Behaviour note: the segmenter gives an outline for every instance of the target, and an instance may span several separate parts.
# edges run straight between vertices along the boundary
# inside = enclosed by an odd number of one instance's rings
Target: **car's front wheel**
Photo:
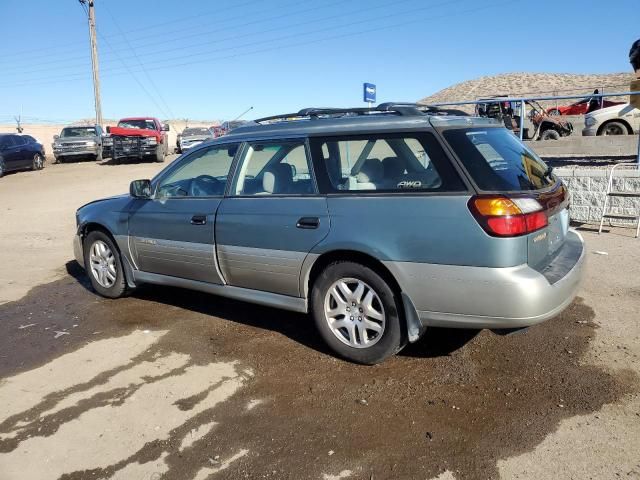
[[[354,362],[365,364],[375,364],[398,352],[403,345],[400,302],[392,289],[380,275],[370,268],[361,264],[345,261],[331,264],[320,274],[314,284],[312,292],[312,311],[316,325],[325,342],[339,355]]]
[[[113,298],[117,298],[125,295],[126,291],[126,283],[122,263],[119,252],[110,237],[102,231],[92,231],[86,237],[83,244],[85,268],[89,276],[92,285],[95,291],[104,297]]]

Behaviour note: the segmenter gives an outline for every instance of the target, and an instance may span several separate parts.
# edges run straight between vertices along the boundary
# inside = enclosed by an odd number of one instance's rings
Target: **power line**
[[[163,56],[161,60],[154,60],[147,62],[147,66],[162,63],[196,57],[203,58],[216,52],[221,52],[232,49],[237,49],[259,45],[269,42],[284,40],[300,37],[298,32],[270,39],[261,38],[258,40],[247,43],[234,45],[230,47],[224,47],[170,57],[164,56],[167,52],[184,50],[183,46],[171,49],[166,49],[161,52]],[[324,32],[367,23],[378,20],[401,16],[445,6],[461,3],[466,0],[449,0],[437,4],[433,4],[388,15],[384,17],[378,16],[344,24],[337,25],[333,24],[328,27],[303,32],[307,35]],[[212,45],[253,35],[260,35],[276,31],[281,31],[281,27],[276,27],[248,34],[235,35],[224,39],[199,43],[194,46]],[[297,22],[297,27],[314,24],[338,18],[342,18],[360,12],[358,11],[351,11],[329,16],[304,22]],[[111,67],[103,69],[104,72],[110,72],[117,71],[120,67]],[[390,5],[396,5],[407,2],[412,0],[398,0]],[[73,73],[59,75],[58,78],[65,78]],[[378,8],[388,7],[389,3],[375,7]],[[28,73],[36,73],[36,71],[25,72]]]
[[[236,4],[229,8],[220,10],[210,10],[201,12],[195,15],[180,18],[169,21],[138,28],[132,30],[127,33],[138,31],[141,31],[160,27],[166,25],[193,19],[194,18],[199,18],[213,14],[219,15],[222,12],[232,10],[249,5],[257,3],[262,3],[263,0],[252,0],[241,4]],[[77,42],[67,42],[67,43],[55,45],[44,49],[40,48],[2,53],[2,58],[4,59],[16,56],[22,56],[25,54],[32,52],[37,52],[41,54],[36,58],[47,57],[51,55],[42,52],[53,51],[59,52],[61,47],[75,45],[77,45]],[[72,50],[77,50],[77,47]]]
[[[479,7],[458,12],[423,18],[414,18],[410,20],[389,25],[384,25],[378,27],[318,38],[311,40],[264,48],[229,55],[207,58],[209,60],[223,60],[230,59],[272,51],[303,46],[339,39],[401,27],[418,23],[422,23],[458,15],[473,13],[498,6],[515,3],[520,0],[506,0],[492,4],[485,4]],[[157,67],[147,68],[148,71],[152,71],[198,64],[202,62],[202,57],[198,60],[179,63],[165,63]],[[65,79],[69,80],[69,74],[60,79],[52,82],[50,81],[29,83],[29,85],[59,83]],[[13,85],[0,85],[0,88],[5,88],[26,85],[22,83]],[[111,77],[118,76],[126,72],[117,72],[105,76]],[[343,25],[341,27],[349,26],[360,23],[366,23],[361,21]],[[77,75],[71,75],[71,77],[77,77]],[[370,22],[370,19],[365,22]]]
[[[125,34],[121,29],[115,18],[110,11],[105,2],[104,7],[107,12],[111,17],[113,22],[116,27],[121,33],[131,51],[134,55],[139,65],[143,71],[145,76],[157,94],[159,99],[166,108],[166,110],[169,114],[169,118],[175,118],[170,108],[164,98],[162,94],[153,80],[146,70],[144,66],[138,55],[133,47],[129,42]]]
[[[136,45],[139,47],[156,46],[168,43],[173,44],[177,41],[239,28],[285,18],[317,10],[344,3],[344,0],[340,0],[321,5],[316,5],[312,7],[275,16],[262,18],[258,20],[247,22],[237,25],[228,25],[224,27],[197,33],[193,33],[181,36],[173,37],[164,41],[145,43]],[[59,65],[62,60],[59,58],[37,63],[40,66],[51,64],[58,65],[57,67],[38,68],[34,70],[26,70],[18,66],[13,65],[14,73],[8,67],[3,68],[3,75],[19,75],[30,74],[54,70],[73,68],[82,64],[74,63],[76,64]],[[208,44],[221,43],[225,41],[237,39],[253,35],[260,35],[274,31],[278,31],[282,27],[274,27],[266,30],[227,37],[222,39],[217,39],[212,42],[208,42]],[[360,13],[360,10],[349,12],[343,12],[338,15],[334,15],[323,18],[317,18],[311,21],[299,23],[296,26],[318,23],[326,20],[330,20],[352,14]],[[151,55],[163,55],[168,52],[185,50],[183,46],[167,49],[158,52],[157,47]],[[369,10],[373,10],[378,8],[389,7],[389,2],[375,7],[370,7]],[[398,0],[390,5],[396,5],[401,3],[405,3],[413,0]],[[111,59],[102,62],[105,63],[114,62],[118,59]],[[84,57],[73,57],[69,59],[85,58]],[[124,59],[132,59],[132,57],[124,57]]]

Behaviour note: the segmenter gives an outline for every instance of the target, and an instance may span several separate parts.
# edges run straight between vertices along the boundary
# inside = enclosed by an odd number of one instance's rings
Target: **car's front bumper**
[[[74,156],[93,155],[97,155],[99,150],[97,147],[85,147],[83,148],[67,148],[53,149],[54,156],[57,158],[59,157]]]
[[[542,273],[526,265],[506,268],[451,266],[403,262],[384,262],[398,281],[404,293],[410,300],[423,327],[514,329],[533,325],[554,317],[560,313],[573,301],[580,284],[585,258],[584,242],[577,232],[570,230],[567,241],[549,267]]]
[[[598,125],[596,125],[589,127],[585,127],[582,131],[582,136],[595,136],[597,135]]]

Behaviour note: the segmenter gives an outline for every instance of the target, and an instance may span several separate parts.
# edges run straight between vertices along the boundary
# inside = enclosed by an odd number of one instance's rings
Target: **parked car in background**
[[[11,134],[0,134],[0,178],[6,173],[12,171],[29,169],[34,170],[39,170],[44,168],[45,164],[45,150],[43,145],[36,141],[36,139],[29,135]]]
[[[151,159],[162,163],[168,153],[168,134],[169,128],[168,124],[162,124],[157,118],[149,117],[132,117],[121,119],[116,127],[107,127],[107,131],[110,135],[113,145],[113,160],[118,161],[123,159],[134,158],[141,160],[146,159]]]
[[[223,122],[220,126],[214,127],[214,136],[217,138],[225,135],[237,128],[248,123],[247,121],[243,120],[237,120],[233,121],[227,121]]]
[[[569,105],[552,107],[547,109],[547,113],[552,116],[561,115],[583,115],[593,111],[612,106],[624,104],[621,102],[612,101],[601,98],[587,97]],[[598,93],[597,89],[594,93]]]
[[[186,127],[180,135],[178,141],[178,153],[183,153],[207,140],[215,138],[213,131],[211,129],[204,127]]]
[[[640,109],[635,108],[627,103],[613,106],[592,112],[585,116],[585,127],[582,131],[582,136],[609,135],[631,135],[640,131]]]
[[[305,109],[298,113],[264,118],[191,150],[150,180],[132,181],[129,194],[89,203],[76,212],[75,258],[86,270],[94,289],[104,297],[117,298],[143,283],[178,286],[313,315],[319,334],[336,353],[353,361],[368,364],[380,362],[434,327],[517,329],[542,322],[559,314],[572,302],[580,283],[585,251],[580,235],[569,228],[568,193],[561,180],[521,141],[495,119],[452,116],[440,110],[412,104],[383,104],[374,109]]]
[[[54,136],[54,141],[52,145],[54,155],[56,162],[61,163],[67,161],[88,158],[99,161],[111,155],[111,138],[106,135],[100,126],[95,125],[93,126],[70,126],[63,128],[60,134]]]

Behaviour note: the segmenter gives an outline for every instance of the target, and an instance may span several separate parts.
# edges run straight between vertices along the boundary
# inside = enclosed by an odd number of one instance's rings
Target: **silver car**
[[[558,177],[526,146],[495,120],[451,115],[445,111],[413,105],[384,104],[372,109],[313,109],[257,120],[178,158],[153,179],[132,182],[129,194],[93,202],[77,210],[76,258],[86,269],[94,289],[103,296],[116,298],[143,284],[161,284],[191,289],[312,315],[319,334],[338,355],[353,361],[373,365],[398,351],[408,342],[416,342],[431,327],[515,330],[553,318],[571,303],[579,286],[584,260],[583,239],[569,227],[568,192]]]

